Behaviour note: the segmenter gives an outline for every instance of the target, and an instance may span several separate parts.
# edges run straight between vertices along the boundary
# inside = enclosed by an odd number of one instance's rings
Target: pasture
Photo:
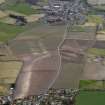
[[[103,90],[102,92],[96,91],[80,91],[80,93],[76,98],[76,105],[99,105],[102,104],[100,105],[105,105],[105,93]]]

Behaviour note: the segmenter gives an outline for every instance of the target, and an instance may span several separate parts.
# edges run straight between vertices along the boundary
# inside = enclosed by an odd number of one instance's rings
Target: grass
[[[5,62],[0,62],[0,95],[6,95],[8,93],[9,85],[10,84],[11,84],[15,83],[17,76],[21,68],[22,64],[21,62],[15,61],[9,61]]]
[[[86,24],[80,25],[75,25],[72,27],[71,27],[70,31],[73,32],[90,32],[92,29],[92,33],[95,29],[96,24],[87,23],[89,24],[86,26],[84,25]]]
[[[9,25],[5,23],[1,23],[0,21],[0,41],[3,42],[8,40],[14,37],[18,34],[24,31],[25,29],[25,27],[23,26],[21,26]]]
[[[87,20],[89,21],[87,22],[93,23],[100,24],[104,22],[104,18],[103,20],[101,17],[94,15],[88,15]]]
[[[40,13],[40,11],[36,9],[34,9],[31,7],[32,6],[26,3],[17,3],[19,4],[7,5],[5,9],[8,10],[12,10],[12,11],[21,13],[27,15],[35,14],[36,13]]]
[[[81,80],[79,86],[80,89],[104,89],[104,85],[105,83],[103,81],[91,80]]]
[[[103,9],[104,7],[99,8],[101,7],[98,8],[98,6],[95,6],[95,8],[91,8],[88,13],[89,15],[93,15],[102,14],[105,12],[105,10]]]
[[[0,79],[4,79],[11,78],[9,79],[13,78],[16,78],[21,68],[22,64],[21,62],[15,61],[9,61],[5,62],[0,62]],[[2,82],[1,80],[0,83]],[[2,81],[5,82],[7,81]],[[8,81],[9,81],[9,80],[8,79]]]
[[[91,47],[88,51],[88,53],[92,54],[96,56],[105,56],[105,49],[92,48]]]
[[[105,4],[101,4],[103,5],[98,5],[94,6],[96,10],[103,11],[105,11]]]
[[[30,34],[32,33],[28,33],[32,28],[35,28],[41,24],[41,22],[40,21],[36,21],[36,22],[29,24],[28,24],[24,26],[11,25],[1,22],[0,23],[0,42],[5,42],[14,38],[21,33],[25,32],[26,31],[27,31],[27,34],[31,35]],[[25,33],[25,34],[26,34],[26,33]]]
[[[81,80],[80,83],[80,87],[83,87],[90,84],[96,83],[96,80]]]
[[[105,29],[98,31],[97,34],[105,35]]]
[[[81,91],[79,95],[77,96],[76,101],[76,105],[105,105],[105,92],[91,91]]]
[[[0,84],[0,96],[8,94],[8,89],[9,91],[10,85],[9,84]]]
[[[96,9],[103,10],[105,10],[105,5],[103,6],[100,5],[96,7]]]
[[[70,31],[73,32],[84,32],[85,30],[85,28],[81,26],[73,26]]]

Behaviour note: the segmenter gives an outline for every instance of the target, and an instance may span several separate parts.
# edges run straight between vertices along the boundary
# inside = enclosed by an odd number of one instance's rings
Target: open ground
[[[4,18],[6,19],[1,19],[0,27],[1,36],[0,40],[3,42],[6,42],[10,52],[19,60],[26,62],[29,60],[31,63],[30,58],[33,62],[33,59],[41,58],[43,54],[47,54],[45,53],[51,54],[50,52],[56,51],[59,44],[61,42],[64,35],[65,30],[66,26],[64,25],[52,25],[44,24],[41,20],[41,22],[29,23],[28,25],[24,26],[17,26],[8,24],[3,22],[3,21],[8,20],[8,17]],[[97,68],[98,70],[97,66],[92,63],[91,64],[87,63],[87,60],[85,63],[85,55],[88,48],[92,47],[96,40],[96,27],[94,26],[90,26],[86,25],[85,27],[83,26],[74,26],[70,31],[68,35],[67,33],[66,39],[60,49],[60,52],[62,59],[61,71],[59,76],[53,87],[58,88],[79,88],[79,81],[82,79],[101,79],[105,76],[103,66],[101,66],[102,71],[96,70]],[[22,6],[20,3],[16,8],[14,5],[9,5],[7,8],[7,4],[5,4],[3,9],[9,9],[9,12],[16,13],[20,12],[19,13],[24,15],[32,22],[34,17],[33,12],[36,12],[26,4],[23,5],[24,9],[22,11]],[[87,17],[91,20],[90,21],[94,19],[99,23],[103,21],[99,18],[95,18],[94,16]],[[92,73],[88,70],[88,66],[96,69],[91,71]],[[32,65],[28,62],[26,67],[29,67],[28,69],[33,69],[31,68],[30,68]],[[98,75],[96,78],[90,78],[94,76],[91,74]],[[41,17],[38,15],[34,15],[38,18]],[[94,47],[97,46],[98,48],[97,41]],[[16,74],[14,80],[15,81],[17,77],[17,75]],[[5,16],[6,15],[1,12],[1,14]],[[39,65],[35,61],[35,65]],[[19,67],[18,69],[18,73],[20,71]],[[6,30],[5,27],[9,27]],[[20,65],[18,66],[25,67],[21,65]],[[28,8],[29,12],[28,10],[24,8]],[[29,17],[26,15],[30,15]],[[95,67],[91,67],[91,65],[93,66]],[[33,20],[35,21],[38,19]],[[36,67],[33,66],[35,69]],[[19,8],[18,10],[16,9]],[[85,67],[86,69],[83,68]]]

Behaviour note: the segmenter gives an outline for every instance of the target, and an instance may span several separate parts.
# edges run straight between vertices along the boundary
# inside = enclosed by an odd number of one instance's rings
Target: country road
[[[59,56],[57,51],[52,51],[54,52],[49,52],[45,54],[43,54],[39,56],[36,56],[38,57],[32,55],[21,57],[21,60],[22,58],[24,62],[23,65],[22,70],[20,72],[16,82],[16,87],[15,91],[16,90],[14,94],[14,98],[16,99],[21,98],[23,98],[27,96],[34,95],[42,94],[48,90],[52,85],[55,80],[59,74],[60,70],[60,56]]]

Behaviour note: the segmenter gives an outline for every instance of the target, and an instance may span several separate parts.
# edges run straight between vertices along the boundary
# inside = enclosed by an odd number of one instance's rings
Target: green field
[[[100,79],[100,81],[96,80],[80,80],[79,88],[82,89],[105,89],[105,81],[101,81]]]
[[[82,25],[75,25],[70,28],[70,32],[88,32],[86,33],[90,32],[94,32],[94,31],[96,28],[95,24],[94,26],[88,25],[90,26],[85,26],[85,24]]]
[[[32,6],[26,3],[20,3],[16,4],[8,4],[10,5],[6,4],[4,8],[6,10],[10,10],[16,12],[21,13],[25,15],[29,15],[37,13],[40,13],[40,10],[34,9],[31,7]]]
[[[94,15],[88,15],[87,18],[88,22],[99,24],[104,22],[104,21],[101,17]]]
[[[76,101],[76,105],[105,105],[105,92],[91,91],[81,91],[79,95],[77,96]]]
[[[34,26],[34,28],[40,24],[42,24],[38,21],[35,22],[30,24],[28,24],[24,26],[11,25],[4,23],[0,22],[0,42],[5,42],[16,37],[18,35],[23,32],[26,32],[27,30],[27,32],[33,28]]]
[[[30,5],[25,3],[20,3],[20,4],[8,6],[7,10],[8,8],[8,10],[12,10],[16,12],[22,13],[26,15],[35,14],[35,13],[39,13],[40,12],[34,9],[32,9]]]
[[[94,9],[89,10],[88,14],[91,15],[96,15],[102,13],[104,13],[105,11],[105,10],[104,6],[98,6],[100,5],[96,6],[95,5]]]
[[[23,26],[9,25],[4,23],[0,23],[0,41],[2,41],[3,42],[15,37],[16,35],[24,31],[25,29],[25,27]]]
[[[96,4],[95,9],[102,11],[105,11],[105,4],[101,5],[97,5]]]
[[[81,26],[73,26],[70,31],[73,32],[85,32],[86,30],[86,28]]]
[[[92,48],[88,50],[88,53],[92,54],[96,56],[105,56],[105,49]]]
[[[8,93],[9,85],[15,83],[17,76],[22,66],[22,62],[14,61],[6,61],[4,62],[0,62],[0,95],[6,95]]]

